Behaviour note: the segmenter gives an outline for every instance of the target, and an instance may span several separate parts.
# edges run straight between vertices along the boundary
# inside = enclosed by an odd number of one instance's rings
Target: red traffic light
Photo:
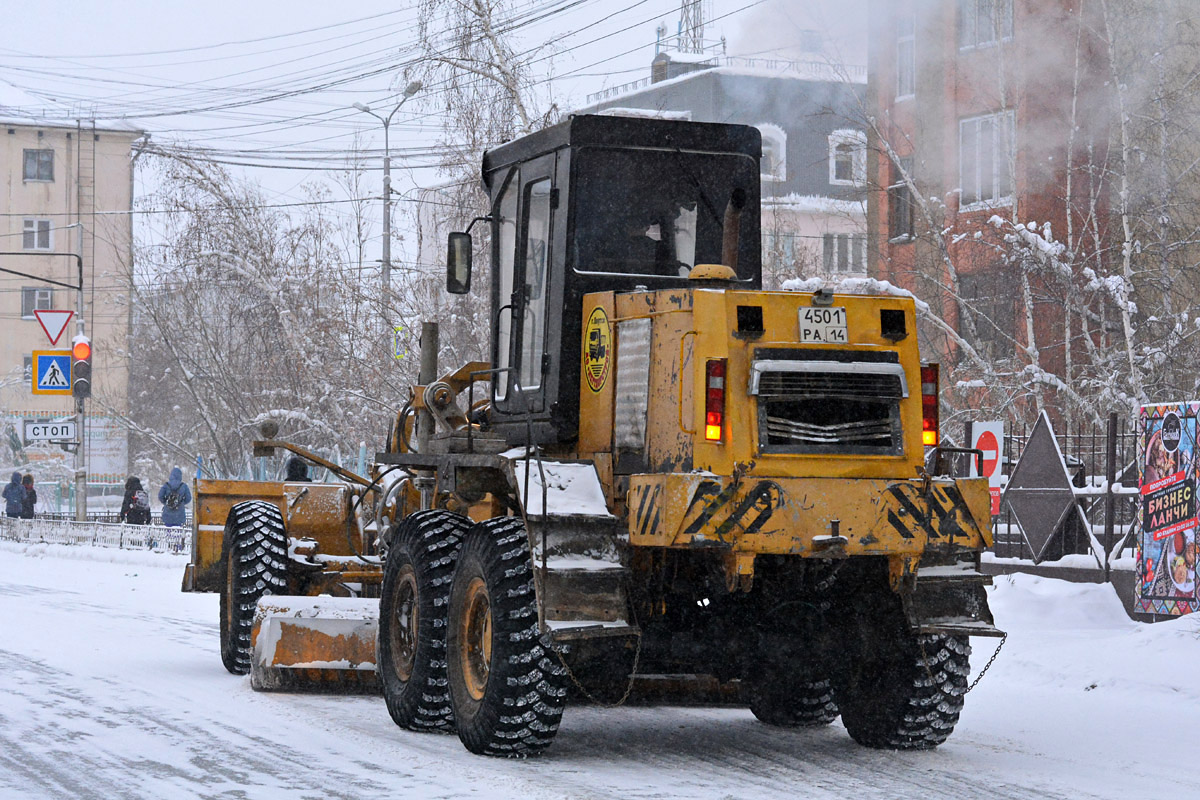
[[[91,348],[90,341],[83,337],[80,337],[74,342],[72,352],[74,360],[85,360],[90,358],[91,354]]]

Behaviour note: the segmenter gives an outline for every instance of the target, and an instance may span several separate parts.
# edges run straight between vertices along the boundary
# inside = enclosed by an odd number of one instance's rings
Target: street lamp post
[[[372,111],[370,107],[361,103],[354,103],[353,107],[378,119],[383,123],[385,142],[383,168],[383,233],[382,256],[382,287],[385,298],[390,291],[391,263],[390,245],[391,229],[390,211],[391,205],[390,151],[389,134],[390,121],[408,99],[421,90],[423,84],[419,81],[412,81],[405,89],[399,102],[388,115],[384,117]]]

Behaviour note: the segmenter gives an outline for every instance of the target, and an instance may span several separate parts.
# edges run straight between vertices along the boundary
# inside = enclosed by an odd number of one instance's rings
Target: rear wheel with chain
[[[525,527],[518,517],[501,517],[477,524],[465,536],[450,588],[447,674],[456,730],[466,749],[478,754],[517,757],[537,754],[548,747],[557,731],[567,694],[567,671],[559,659],[541,640],[529,542]]]
[[[807,651],[815,640],[809,629],[801,627],[782,643],[775,639],[760,642],[754,666],[746,677],[751,712],[763,723],[783,727],[820,727],[832,723],[839,713],[830,676],[831,666],[828,659],[817,658]],[[781,614],[787,617],[789,624],[795,625],[801,617],[808,618],[810,626],[821,628],[829,624],[828,618],[840,563],[806,561],[800,571],[793,562],[790,569],[798,571],[800,579],[799,583],[762,581],[759,590],[765,593],[763,618],[773,630],[779,630]],[[769,646],[771,642],[785,646]]]
[[[957,723],[968,687],[970,645],[967,637],[938,634],[917,635],[904,625],[886,635],[860,638],[858,652],[850,654],[846,670],[839,675],[836,697],[846,729],[855,741],[867,747],[906,750],[932,749],[947,740]]]
[[[750,708],[755,717],[766,724],[787,727],[818,727],[831,724],[837,717],[839,713],[830,679],[813,680],[797,679],[781,675],[777,672],[764,670],[750,685]]]

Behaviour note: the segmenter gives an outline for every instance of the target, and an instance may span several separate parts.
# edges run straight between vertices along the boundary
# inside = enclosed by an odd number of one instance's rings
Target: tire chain
[[[428,661],[428,671],[411,719],[396,722],[403,727],[420,731],[453,730],[453,720],[446,671],[446,631],[448,623],[445,614],[449,599],[449,588],[463,535],[470,526],[455,515],[439,511],[423,511],[405,518],[397,524],[412,526],[412,530],[396,534],[411,537],[415,557],[425,556],[429,575],[429,585],[438,591],[432,598],[432,604],[444,612],[429,621],[433,635],[429,643],[432,657]],[[398,544],[397,536],[392,536],[393,545]],[[386,644],[381,638],[381,646]]]

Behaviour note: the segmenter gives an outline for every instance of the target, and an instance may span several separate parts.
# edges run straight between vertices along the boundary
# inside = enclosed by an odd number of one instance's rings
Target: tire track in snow
[[[307,751],[289,749],[278,738],[261,735],[183,708],[172,711],[153,707],[153,698],[112,680],[90,681],[57,671],[42,662],[0,649],[0,672],[15,678],[0,719],[0,783],[29,796],[85,798],[133,798],[159,796],[164,784],[176,785],[181,796],[209,797],[306,797],[348,800],[386,791],[385,784],[363,780],[363,773],[339,770],[337,758],[322,759]],[[116,706],[110,700],[123,693],[128,703]]]

